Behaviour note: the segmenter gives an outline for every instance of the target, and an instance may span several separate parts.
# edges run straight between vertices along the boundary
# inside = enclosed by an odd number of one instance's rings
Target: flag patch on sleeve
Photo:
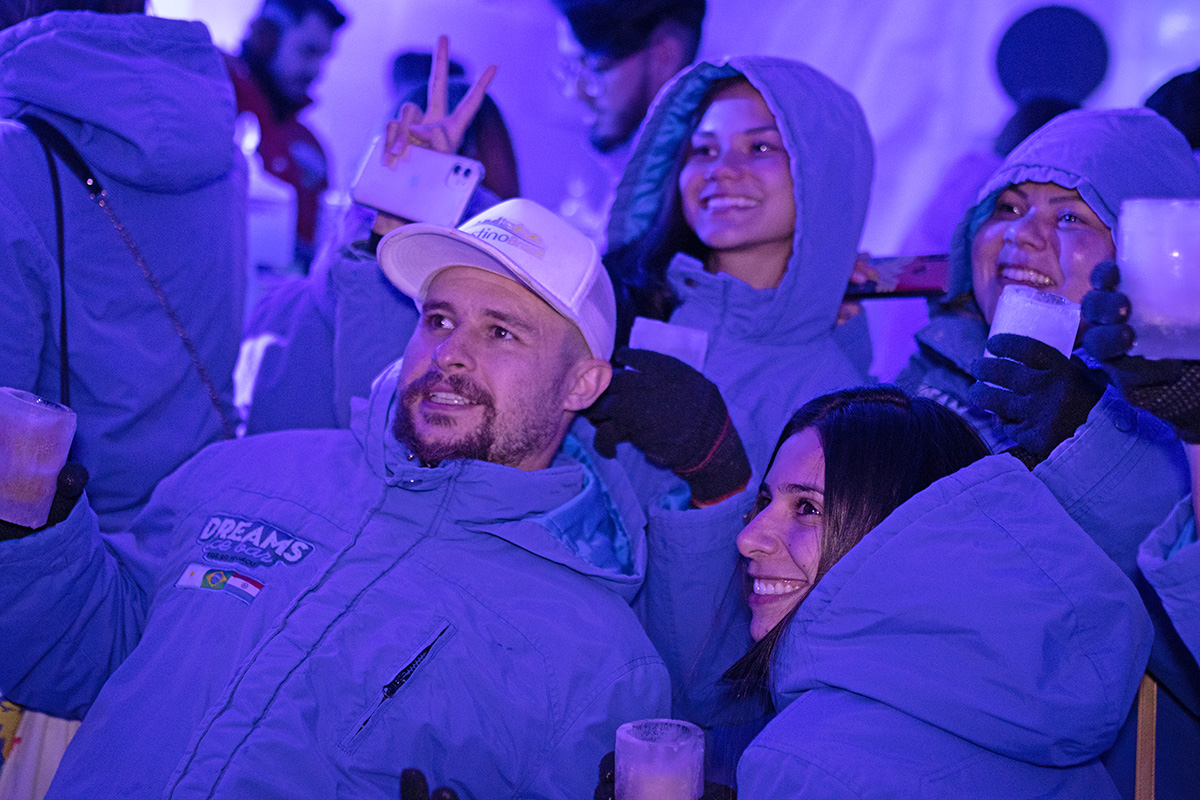
[[[214,590],[229,593],[242,602],[249,604],[263,588],[262,583],[248,576],[226,569],[213,568],[207,565],[192,563],[186,567],[181,578],[176,582],[177,587]]]

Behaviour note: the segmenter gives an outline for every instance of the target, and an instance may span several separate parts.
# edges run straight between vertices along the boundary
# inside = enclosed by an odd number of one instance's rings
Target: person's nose
[[[740,554],[749,559],[753,559],[768,556],[777,551],[779,544],[778,538],[774,533],[771,525],[765,517],[765,512],[759,512],[743,529],[736,538],[737,547]]]
[[[713,158],[709,165],[707,176],[710,180],[723,178],[728,179],[738,177],[744,166],[744,160],[741,155],[732,149],[724,149]]]
[[[1036,250],[1041,249],[1045,246],[1047,238],[1043,223],[1035,212],[1031,210],[1010,222],[1005,232],[1004,240],[1019,247]]]
[[[471,346],[467,336],[461,330],[455,330],[448,333],[434,350],[433,359],[435,365],[445,373],[469,371],[473,369],[475,364]]]

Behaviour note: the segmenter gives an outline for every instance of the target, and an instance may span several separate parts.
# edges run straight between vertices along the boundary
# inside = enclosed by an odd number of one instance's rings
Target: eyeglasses
[[[565,96],[572,97],[579,93],[594,99],[604,94],[608,88],[608,78],[612,71],[627,59],[622,59],[585,54],[577,56],[563,56],[553,69],[553,75],[560,84]]]

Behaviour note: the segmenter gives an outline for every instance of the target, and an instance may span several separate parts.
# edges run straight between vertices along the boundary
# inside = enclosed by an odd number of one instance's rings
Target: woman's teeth
[[[716,197],[711,197],[702,202],[704,206],[707,210],[721,210],[729,208],[751,208],[760,205],[759,201],[747,197],[739,196],[720,196]]]
[[[1048,276],[1042,273],[1032,269],[1006,266],[1001,268],[1000,273],[1000,278],[1013,282],[1025,283],[1033,286],[1042,287],[1055,285],[1055,281]]]
[[[754,579],[753,584],[753,593],[756,595],[780,595],[789,594],[801,590],[806,586],[806,582],[794,580],[774,580]]]

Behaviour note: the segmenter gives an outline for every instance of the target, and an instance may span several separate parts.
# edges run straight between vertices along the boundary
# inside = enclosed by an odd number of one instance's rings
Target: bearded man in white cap
[[[467,797],[586,797],[593,790],[596,765],[624,721],[668,715],[671,699],[666,671],[627,603],[641,585],[646,557],[643,517],[619,466],[591,455],[568,431],[577,411],[590,406],[608,385],[615,318],[612,288],[591,241],[534,202],[510,200],[454,229],[413,223],[385,236],[378,252],[387,277],[419,304],[422,316],[402,359],[378,377],[368,400],[356,407],[350,430],[272,433],[211,446],[163,482],[127,535],[101,535],[85,498],[60,504],[51,524],[36,530],[8,525],[0,529],[0,638],[15,645],[0,661],[0,692],[27,706],[85,718],[47,798],[254,797],[397,798],[406,767]]]

